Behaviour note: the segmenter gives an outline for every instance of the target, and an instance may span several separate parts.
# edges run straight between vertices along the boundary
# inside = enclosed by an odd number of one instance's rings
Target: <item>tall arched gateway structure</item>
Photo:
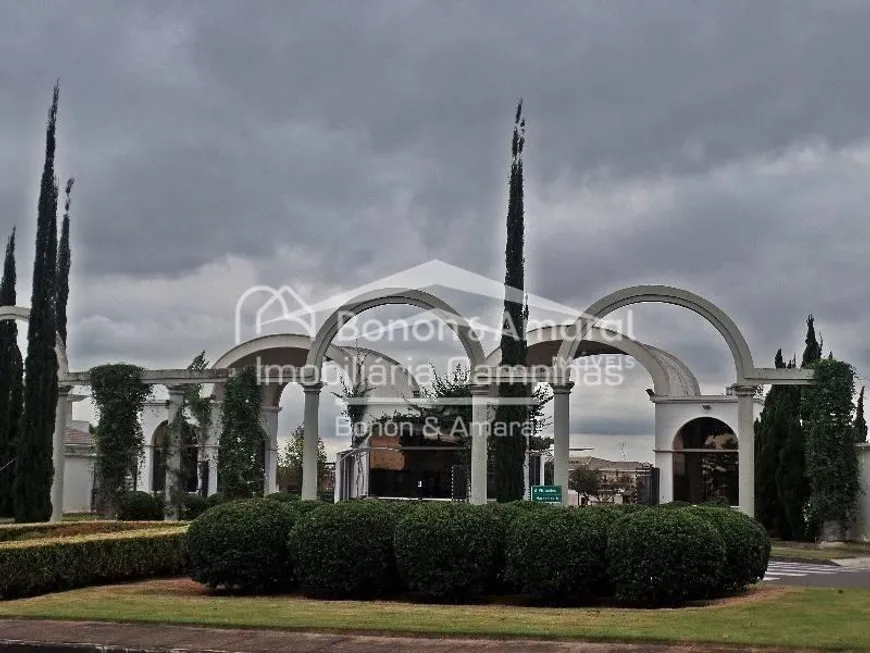
[[[582,341],[597,323],[615,310],[636,304],[647,303],[660,303],[680,306],[696,313],[708,321],[723,337],[731,351],[735,367],[736,379],[731,391],[737,396],[737,435],[739,442],[739,498],[741,511],[754,516],[754,420],[753,403],[759,386],[768,383],[807,383],[812,376],[811,370],[774,369],[756,369],[750,350],[742,333],[727,314],[709,300],[685,290],[666,286],[652,285],[626,288],[612,293],[593,303],[569,329],[554,362],[555,375],[565,378],[568,367]],[[571,384],[567,383],[558,389],[554,388],[554,435],[556,443],[555,482],[567,488],[569,435],[569,396]],[[669,456],[668,462],[672,464],[673,449],[661,452]]]
[[[434,312],[456,335],[464,349],[471,369],[477,369],[485,365],[485,356],[478,337],[470,323],[451,306],[436,296],[424,291],[404,288],[390,288],[362,294],[350,300],[333,312],[319,329],[314,339],[306,364],[304,423],[303,474],[302,499],[314,499],[317,492],[317,444],[319,436],[319,399],[322,383],[320,378],[322,365],[328,348],[342,327],[359,314],[376,307],[391,305],[408,305]],[[486,405],[481,392],[474,398],[472,433],[472,502],[486,502]]]

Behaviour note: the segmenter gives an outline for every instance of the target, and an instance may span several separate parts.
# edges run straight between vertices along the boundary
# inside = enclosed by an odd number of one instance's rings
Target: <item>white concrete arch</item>
[[[415,392],[419,392],[420,388],[418,381],[412,373],[403,365],[397,360],[377,350],[365,347],[341,347],[351,359],[357,354],[361,355],[365,358],[366,364],[382,362],[388,365],[399,369],[406,378],[408,386]]]
[[[25,322],[29,322],[30,314],[30,309],[25,307],[13,306],[0,306],[0,321],[11,320],[19,320]],[[56,335],[55,349],[58,362],[58,380],[62,382],[69,371],[68,359],[66,349],[59,335]]]
[[[600,353],[619,353],[632,356],[648,371],[652,378],[655,395],[668,396],[672,395],[673,386],[667,369],[649,346],[634,340],[618,332],[594,326],[584,339],[582,347],[588,347],[589,343],[593,343],[600,349]],[[557,343],[561,343],[569,325],[550,325],[527,332],[527,340],[529,355],[527,359],[528,365],[546,365],[552,363],[552,358],[546,360],[546,352],[541,360],[536,360],[534,349],[552,343],[554,348]],[[493,367],[501,364],[501,350],[500,345],[487,356],[486,365]],[[581,354],[580,347],[576,353]]]
[[[741,332],[729,316],[716,306],[699,295],[681,289],[665,286],[645,285],[627,288],[614,292],[593,303],[571,327],[556,357],[555,364],[557,368],[566,369],[571,362],[582,341],[593,326],[603,318],[618,309],[638,303],[662,303],[680,306],[688,309],[703,317],[714,326],[724,338],[733,356],[738,384],[755,376],[755,369],[750,350]]]
[[[304,365],[312,344],[312,340],[309,336],[300,334],[269,334],[248,340],[237,345],[223,354],[211,367],[216,369],[229,368],[235,367],[258,354],[271,350],[298,350],[305,353],[305,357],[300,357],[300,369]],[[333,345],[328,348],[325,356],[326,360],[332,361],[344,368],[352,364],[352,360],[342,348]]]
[[[483,365],[485,357],[480,341],[470,323],[454,309],[441,299],[425,291],[400,288],[389,288],[364,293],[350,300],[333,312],[319,329],[315,337],[305,366],[309,374],[318,375],[323,361],[333,340],[341,328],[357,315],[372,308],[388,305],[409,305],[434,312],[455,332],[468,356],[471,369],[475,369]]]
[[[671,387],[672,395],[699,396],[701,392],[698,380],[685,363],[669,352],[650,345],[644,345],[663,365],[668,375]]]
[[[720,414],[715,416],[700,414],[685,418],[673,431],[669,444],[670,448],[677,452],[677,438],[679,438],[684,428],[690,424],[699,420],[712,420],[720,423],[730,431],[730,434],[739,440],[739,436],[736,421],[732,412],[730,413]]]
[[[286,359],[288,365],[295,363],[301,372],[311,348],[312,340],[309,336],[298,334],[270,334],[255,338],[239,344],[225,353],[213,364],[212,368],[219,369],[236,367],[263,352],[285,350],[295,350],[299,353],[296,361],[291,358]],[[332,344],[328,347],[325,359],[336,364],[348,373],[353,373],[355,351],[367,357],[367,363],[378,362],[398,368],[406,378],[409,386],[414,390],[419,390],[419,385],[411,372],[395,359],[374,349],[361,347],[341,347]]]

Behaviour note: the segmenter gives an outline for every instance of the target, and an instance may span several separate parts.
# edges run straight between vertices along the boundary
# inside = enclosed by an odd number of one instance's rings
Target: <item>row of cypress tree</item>
[[[67,181],[65,208],[59,242],[57,214],[59,191],[55,169],[56,131],[60,84],[55,84],[46,127],[45,155],[38,205],[30,316],[28,324],[26,357],[23,361],[18,345],[18,327],[14,320],[0,321],[0,517],[14,516],[17,522],[47,521],[52,513],[51,488],[54,471],[52,460],[52,444],[58,395],[58,365],[55,347],[58,335],[65,346],[67,335],[67,308],[71,259],[69,207],[73,180]],[[17,304],[16,287],[15,232],[14,228],[7,245],[0,291],[0,305],[13,306]]]
[[[812,402],[807,401],[808,388],[781,385],[772,387],[765,399],[764,409],[755,424],[755,467],[756,517],[773,536],[788,540],[812,540],[818,535],[821,524],[809,511],[813,484],[808,472],[806,427]],[[822,343],[817,339],[813,316],[809,315],[806,322],[807,328],[801,368],[815,366],[822,358]],[[864,387],[860,393],[850,437],[856,442],[864,442],[867,436],[867,427],[863,413]],[[781,349],[776,352],[774,363],[776,368],[794,368],[798,365],[794,357],[786,363]]]

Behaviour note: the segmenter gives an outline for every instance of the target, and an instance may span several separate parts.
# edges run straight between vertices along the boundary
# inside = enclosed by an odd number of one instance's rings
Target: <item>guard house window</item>
[[[683,426],[674,438],[673,475],[674,500],[697,504],[709,502],[723,503],[734,506],[739,505],[738,486],[738,441],[732,429],[716,418],[704,417],[692,420]]]

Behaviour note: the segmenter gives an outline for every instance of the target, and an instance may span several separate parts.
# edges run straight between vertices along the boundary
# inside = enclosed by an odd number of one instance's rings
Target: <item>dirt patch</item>
[[[720,608],[773,601],[777,600],[787,595],[800,591],[800,588],[794,587],[763,585],[757,585],[750,588],[745,594],[719,599],[704,605],[705,608]]]
[[[205,586],[188,578],[171,578],[144,581],[121,585],[110,586],[112,590],[127,594],[173,596],[238,596],[219,591],[215,592],[210,590]],[[799,592],[801,588],[769,585],[757,585],[752,587],[744,594],[673,609],[678,610],[693,609],[713,609],[775,601],[787,595]],[[489,600],[475,603],[480,606],[487,605],[493,607],[549,607],[537,605],[525,597],[489,597]],[[579,605],[570,607],[603,609],[624,607],[612,602],[604,602],[594,605]],[[383,604],[414,603],[407,595],[382,600]],[[299,598],[299,595],[291,593],[280,595],[289,598]],[[276,595],[265,595],[265,598],[275,598]],[[565,606],[548,606],[552,607],[567,607]],[[255,597],[259,595],[249,595]]]
[[[112,588],[125,593],[141,595],[153,595],[151,594],[178,596],[207,596],[211,594],[205,586],[188,578],[173,578],[171,579],[158,579],[133,583]]]

